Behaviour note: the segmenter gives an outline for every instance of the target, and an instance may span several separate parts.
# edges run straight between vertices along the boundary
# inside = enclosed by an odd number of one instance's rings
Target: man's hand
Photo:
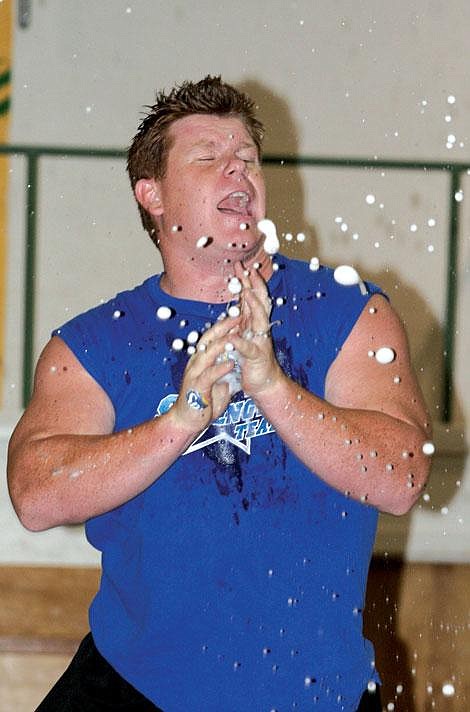
[[[219,380],[233,369],[234,361],[228,358],[222,360],[218,358],[226,352],[225,345],[233,341],[233,337],[240,324],[241,317],[234,318],[229,317],[217,322],[203,334],[196,347],[196,351],[189,360],[185,370],[178,398],[171,411],[175,421],[182,426],[200,432],[209,426],[211,422],[219,417],[227,407],[230,399],[228,384]]]
[[[240,327],[236,334],[231,335],[230,340],[241,357],[240,362],[242,373],[242,383],[243,389],[246,394],[254,397],[271,386],[283,377],[283,373],[276,359],[270,332],[271,328],[270,317],[272,306],[265,282],[255,268],[248,273],[239,262],[235,266],[236,275],[242,284],[243,288],[240,301],[241,305],[241,320]]]

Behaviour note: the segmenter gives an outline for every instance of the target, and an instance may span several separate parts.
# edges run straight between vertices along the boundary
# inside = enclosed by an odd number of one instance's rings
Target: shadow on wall
[[[410,336],[411,358],[428,407],[431,422],[439,421],[442,414],[442,394],[441,390],[444,340],[443,329],[426,300],[412,284],[404,283],[399,273],[389,267],[375,273],[355,259],[355,268],[368,280],[379,284],[388,295]],[[280,169],[267,170],[267,214],[277,224],[283,225],[295,235],[300,230],[308,233],[309,238],[307,242],[281,240],[281,251],[288,256],[309,261],[312,256],[321,254],[321,241],[315,226],[307,223],[304,189],[300,172],[297,168],[291,166]],[[256,80],[248,79],[238,87],[249,94],[256,101],[257,111],[266,127],[264,150],[265,154],[299,155],[299,132],[287,101]],[[451,501],[456,492],[455,482],[463,475],[464,462],[460,459],[453,469],[452,476],[446,477],[446,473],[433,468],[428,489],[433,491],[428,508],[438,512]],[[463,425],[463,412],[456,393],[453,393],[453,420]],[[406,546],[406,531],[401,538],[404,554]],[[409,516],[402,519],[409,523]]]
[[[415,708],[414,679],[412,675],[411,652],[400,637],[397,626],[397,614],[402,596],[402,577],[412,513],[401,518],[392,548],[398,558],[374,558],[370,571],[365,621],[366,634],[374,642],[377,652],[377,665],[384,682],[384,700],[394,700],[396,712],[420,712]],[[441,397],[443,330],[423,296],[411,285],[403,283],[399,274],[390,268],[374,273],[355,261],[355,268],[368,280],[379,284],[388,295],[412,337],[411,352],[412,360],[430,412],[431,421],[440,419],[442,411]],[[309,235],[308,243],[281,240],[281,251],[288,256],[309,261],[312,256],[321,254],[319,236],[314,225],[306,223],[305,194],[300,173],[295,167],[287,166],[266,171],[267,195],[267,214],[276,224],[280,224],[295,235],[301,230]],[[265,154],[294,156],[299,154],[298,130],[287,102],[257,81],[248,79],[239,87],[255,100],[258,112],[267,130],[264,145]],[[449,504],[456,493],[459,481],[463,475],[465,461],[463,457],[453,459],[452,472],[438,463],[433,467],[427,490],[429,501],[421,501],[419,506],[429,510],[441,518],[441,509]],[[454,393],[453,413],[455,419],[462,420],[462,410]],[[397,696],[397,684],[404,690]]]
[[[301,243],[281,241],[281,251],[288,256],[303,259],[309,259],[316,253],[315,249],[318,243],[315,226],[306,222],[305,193],[300,173],[295,167],[285,166],[282,169],[266,167],[267,202],[267,216],[277,224],[282,225],[286,232],[291,231],[294,235],[301,231],[309,235],[308,247],[309,255],[302,255]],[[297,156],[299,152],[298,130],[288,104],[285,100],[257,81],[248,79],[238,87],[255,100],[258,114],[265,125],[266,131],[263,147],[264,154],[272,154],[289,156]]]

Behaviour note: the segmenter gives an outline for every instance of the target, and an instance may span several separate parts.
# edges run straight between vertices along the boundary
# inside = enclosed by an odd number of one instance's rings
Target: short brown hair
[[[168,154],[171,147],[169,139],[169,129],[172,123],[179,119],[195,114],[234,115],[242,120],[256,145],[260,156],[264,129],[262,123],[256,118],[254,103],[247,94],[222,81],[220,76],[208,75],[198,82],[186,81],[175,87],[167,94],[162,91],[157,93],[155,105],[145,107],[150,110],[141,123],[128,151],[127,168],[132,188],[136,185],[137,181],[143,178],[163,178],[165,174]],[[139,209],[143,226],[157,245],[156,228],[149,213],[139,204]]]

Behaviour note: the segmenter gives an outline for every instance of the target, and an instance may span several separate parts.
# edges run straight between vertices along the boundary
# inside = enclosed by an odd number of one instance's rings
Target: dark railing
[[[441,411],[443,422],[450,422],[452,415],[454,344],[456,317],[458,238],[460,215],[460,202],[455,198],[460,190],[462,174],[470,170],[470,164],[461,162],[413,161],[349,158],[337,158],[302,156],[265,155],[263,159],[264,164],[276,167],[290,166],[299,167],[305,166],[370,169],[381,169],[435,171],[445,172],[449,175],[448,202],[449,207],[448,228],[448,249],[444,335],[442,399]],[[29,400],[32,387],[33,370],[35,303],[35,272],[36,256],[38,171],[40,158],[44,156],[104,158],[124,159],[127,153],[122,149],[103,149],[83,147],[31,146],[21,145],[0,145],[0,154],[23,155],[27,160],[26,183],[26,238],[24,306],[23,387],[23,405]]]

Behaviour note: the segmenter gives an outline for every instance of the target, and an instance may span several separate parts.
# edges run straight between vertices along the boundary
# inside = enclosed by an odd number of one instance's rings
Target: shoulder
[[[315,330],[319,339],[337,352],[349,335],[371,297],[377,294],[385,295],[379,286],[361,277],[358,271],[350,265],[341,265],[335,268],[322,264],[318,260],[308,262],[281,257],[279,266],[282,276],[284,289],[297,303],[297,307]]]
[[[316,258],[312,258],[309,262],[302,260],[294,259],[283,256],[279,256],[277,260],[277,268],[288,282],[298,290],[303,290],[309,293],[321,290],[326,290],[347,301],[358,292],[363,296],[378,293],[383,293],[381,288],[376,284],[361,277],[360,273],[354,266],[343,264],[333,267],[322,263]]]

